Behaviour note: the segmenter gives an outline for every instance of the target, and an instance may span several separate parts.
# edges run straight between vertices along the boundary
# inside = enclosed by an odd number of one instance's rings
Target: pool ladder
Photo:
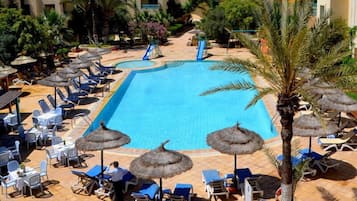
[[[79,113],[75,115],[74,116],[71,121],[71,125],[73,129],[75,124],[76,124],[76,120],[81,118],[81,119],[85,120],[83,121],[86,122],[88,125],[89,127],[92,123],[92,122],[91,118],[87,115],[89,114],[83,113]]]

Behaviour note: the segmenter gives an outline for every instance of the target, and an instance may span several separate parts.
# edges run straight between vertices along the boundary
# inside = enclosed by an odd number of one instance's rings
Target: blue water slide
[[[196,59],[198,61],[203,60],[203,57],[206,44],[205,40],[200,40],[198,44],[198,49]]]
[[[147,49],[145,55],[143,56],[143,60],[149,60],[150,58],[150,56],[155,47],[155,45],[154,44],[150,44]]]

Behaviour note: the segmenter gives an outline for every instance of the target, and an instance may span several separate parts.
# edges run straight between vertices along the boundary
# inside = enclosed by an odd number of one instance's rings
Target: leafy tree
[[[225,28],[226,28],[228,24],[225,16],[225,12],[223,8],[219,7],[217,7],[214,9],[209,11],[205,17],[201,20],[201,24],[199,24],[199,28],[200,28],[206,33],[208,38],[213,39],[214,39],[219,43],[225,43],[228,41],[229,35]]]
[[[45,41],[42,40],[47,38],[46,37],[46,28],[40,24],[39,23],[36,19],[31,16],[27,15],[14,23],[12,27],[12,28],[15,32],[15,34],[17,37],[17,43],[21,52],[23,52],[29,55],[36,55],[36,53],[41,51],[42,50],[46,49],[46,45]]]
[[[62,15],[60,15],[54,10],[50,10],[41,15],[38,19],[39,23],[44,26],[44,28],[48,31],[45,31],[47,39],[43,41],[45,42],[47,47],[47,51],[46,52],[54,53],[56,48],[59,48],[65,45],[65,41],[72,40],[72,32],[70,29],[66,28],[66,17]]]
[[[115,12],[117,8],[123,5],[125,3],[121,0],[96,0],[97,4],[99,5],[102,10],[103,24],[103,39],[105,44],[108,40],[110,28],[109,24],[112,17],[113,18],[115,16]]]
[[[323,17],[311,28],[308,23],[311,11],[311,7],[309,2],[296,0],[295,3],[288,6],[288,0],[283,0],[277,1],[263,0],[264,7],[258,17],[262,35],[267,41],[270,51],[270,55],[263,54],[259,46],[250,39],[249,35],[243,34],[238,35],[241,42],[256,56],[258,60],[254,62],[250,60],[244,60],[237,58],[230,59],[221,65],[213,67],[214,70],[224,70],[234,72],[242,72],[263,77],[270,84],[267,86],[261,86],[254,83],[242,80],[223,86],[212,89],[203,93],[206,94],[227,90],[257,90],[257,94],[247,107],[251,106],[264,96],[269,94],[273,94],[277,96],[277,111],[280,115],[282,148],[283,159],[281,169],[281,175],[282,201],[289,201],[293,200],[293,171],[291,160],[291,142],[293,135],[292,125],[294,115],[299,105],[299,100],[296,94],[308,95],[308,89],[306,89],[304,83],[308,82],[310,78],[319,78],[323,80],[331,76],[330,72],[334,72],[336,79],[352,74],[356,75],[356,68],[344,65],[340,65],[336,72],[336,64],[340,63],[345,57],[350,55],[349,44],[349,39],[341,38],[333,44],[329,43],[330,33],[336,32],[336,27],[330,24],[328,18]],[[318,45],[323,51],[312,48]],[[303,73],[309,71],[309,76]]]
[[[71,14],[71,18],[68,23],[68,26],[73,30],[77,40],[83,43],[85,43],[92,39],[92,24],[91,19],[92,21],[91,5],[88,0],[73,0],[74,9],[73,10]]]
[[[11,9],[1,8],[0,11],[0,36],[1,34],[0,41],[0,59],[4,62],[2,63],[9,64],[16,56],[16,55],[19,51],[19,47],[18,47],[16,34],[12,27],[14,23],[22,18],[21,11],[17,9]]]
[[[257,24],[254,12],[256,11],[258,6],[254,1],[250,0],[232,0],[228,1],[223,1],[219,6],[223,8],[225,12],[225,15],[226,19],[230,25],[233,29],[251,30],[255,30],[257,28]]]
[[[180,3],[177,3],[176,0],[168,0],[167,3],[167,13],[174,17],[175,18],[182,17],[180,16],[184,15],[184,11]]]

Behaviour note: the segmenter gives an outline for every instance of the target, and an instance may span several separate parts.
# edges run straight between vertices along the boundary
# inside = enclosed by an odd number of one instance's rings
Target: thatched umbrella
[[[103,122],[100,122],[100,127],[95,130],[87,135],[83,137],[78,138],[75,142],[75,146],[78,150],[89,151],[96,151],[100,150],[101,152],[101,175],[103,179],[104,166],[103,165],[103,150],[117,148],[129,143],[131,138],[127,135],[119,131],[113,130],[110,129],[105,126]]]
[[[2,75],[6,75],[6,76],[17,72],[17,69],[11,67],[9,66],[4,65],[0,66],[0,74]]]
[[[55,105],[56,107],[56,88],[59,87],[69,86],[70,84],[67,79],[61,76],[58,73],[54,73],[50,75],[50,76],[38,81],[38,84],[51,87],[54,87],[54,91]]]
[[[97,54],[102,55],[106,54],[111,53],[111,49],[109,48],[102,48],[96,47],[98,48],[94,48],[88,49],[88,52],[92,53],[96,53]]]
[[[310,94],[318,95],[333,94],[337,93],[342,92],[342,91],[333,85],[317,78],[315,78],[304,84],[304,88],[306,88],[308,92],[312,93]]]
[[[248,130],[240,127],[237,122],[237,125],[232,127],[225,128],[211,133],[207,137],[207,144],[211,146],[214,149],[222,153],[234,155],[234,176],[233,181],[236,187],[236,183],[237,155],[240,154],[251,154],[258,150],[262,149],[264,141],[258,134],[253,131]]]
[[[28,64],[33,63],[35,63],[37,60],[31,57],[27,56],[20,56],[18,57],[9,64],[16,66]]]
[[[350,112],[357,111],[357,102],[353,99],[341,91],[333,94],[327,94],[323,95],[321,99],[318,102],[320,105],[322,109],[329,110],[333,110],[339,112],[339,117],[338,124],[340,127],[341,117],[341,112]]]
[[[311,152],[311,141],[312,137],[322,136],[326,136],[329,134],[335,133],[340,130],[336,123],[328,122],[324,122],[324,120],[318,117],[312,113],[313,114],[305,114],[300,116],[293,121],[293,134],[297,136],[308,137],[309,137],[309,155]]]
[[[74,78],[79,77],[83,74],[83,72],[76,68],[66,67],[68,68],[63,68],[62,70],[58,71],[59,75],[63,77],[63,78],[70,79]]]
[[[80,56],[79,55],[79,59],[83,60],[81,59],[92,61],[96,60],[100,60],[102,58],[98,53],[94,52],[88,52],[84,54]]]
[[[86,68],[90,66],[91,65],[90,61],[84,58],[80,59],[81,58],[75,58],[77,59],[73,59],[69,64],[69,67],[76,68],[80,68],[78,69],[85,68]]]
[[[323,109],[339,111],[340,112],[346,112],[357,111],[357,102],[353,99],[349,97],[349,96],[342,92],[341,93],[329,94],[323,95],[323,97],[318,101],[321,106]]]
[[[162,198],[162,178],[167,178],[172,177],[188,170],[192,168],[193,164],[191,159],[187,156],[181,153],[172,150],[168,150],[163,146],[170,141],[167,140],[163,143],[157,148],[144,154],[137,158],[132,161],[129,168],[132,173],[138,177],[147,179],[158,178],[160,179],[160,201]]]

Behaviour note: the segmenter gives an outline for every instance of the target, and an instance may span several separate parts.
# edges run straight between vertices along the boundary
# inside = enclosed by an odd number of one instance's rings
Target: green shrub
[[[168,27],[168,31],[173,35],[179,32],[184,26],[183,24],[177,24],[179,23],[171,25]]]

